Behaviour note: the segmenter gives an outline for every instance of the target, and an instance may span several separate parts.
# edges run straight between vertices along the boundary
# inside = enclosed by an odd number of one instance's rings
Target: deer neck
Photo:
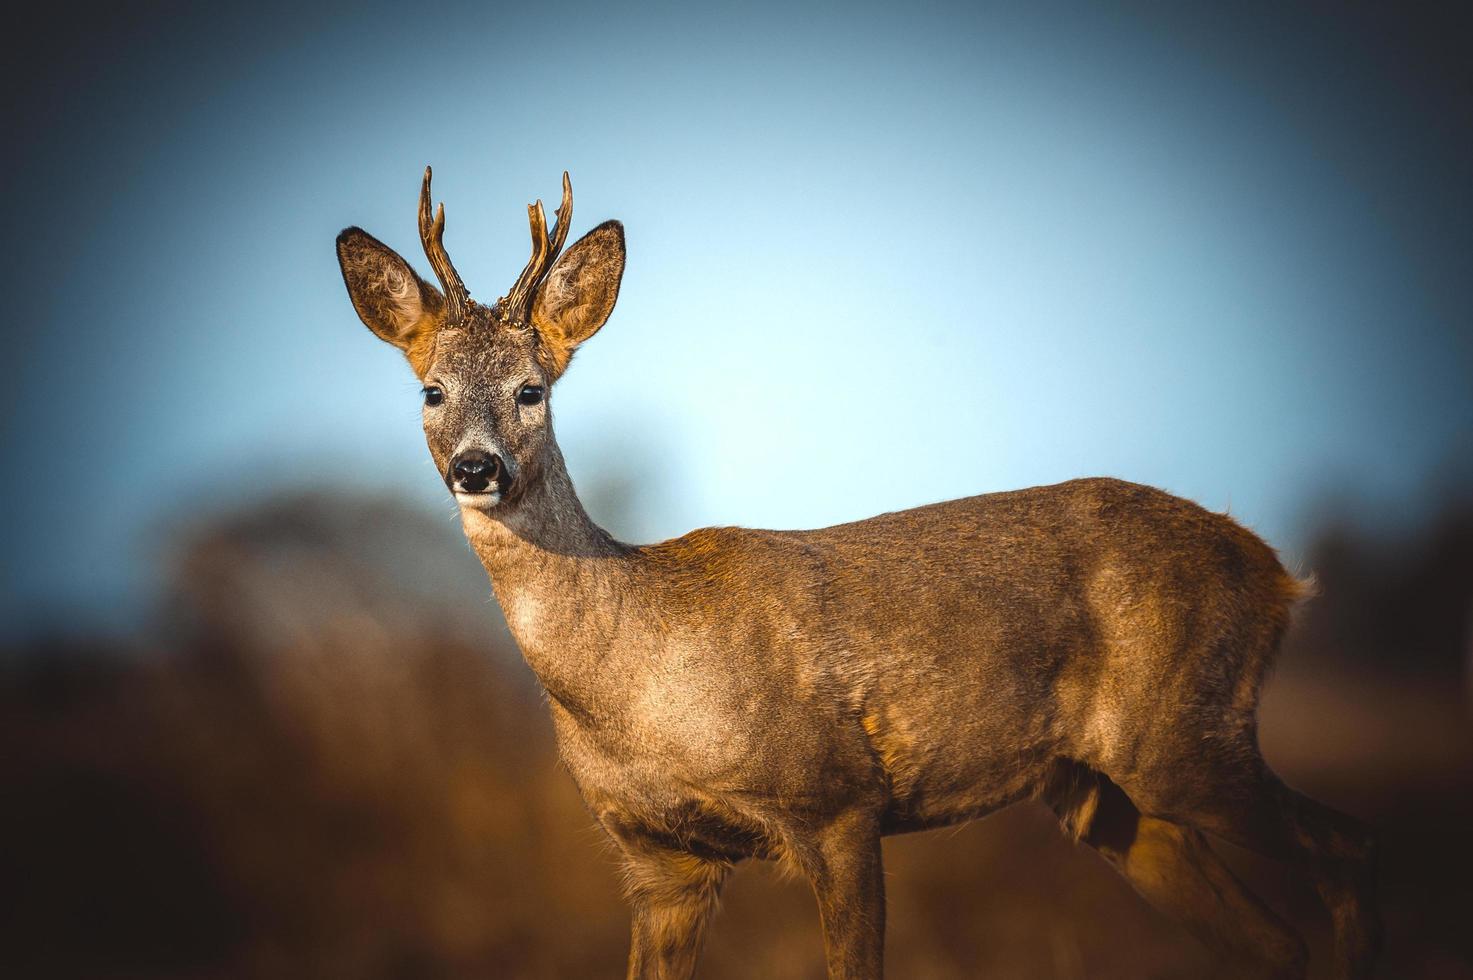
[[[632,549],[614,540],[588,516],[578,499],[558,446],[553,441],[544,464],[512,508],[485,512],[461,509],[465,534],[486,570],[510,628],[524,656],[551,696],[575,714],[588,715],[597,712],[599,664],[606,654],[616,626],[615,611],[624,607],[630,581]]]

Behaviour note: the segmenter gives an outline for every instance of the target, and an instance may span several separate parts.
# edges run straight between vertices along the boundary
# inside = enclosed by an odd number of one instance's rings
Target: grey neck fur
[[[596,714],[600,699],[593,670],[602,638],[609,635],[611,616],[608,598],[626,594],[635,550],[617,541],[591,519],[579,501],[556,441],[552,438],[539,473],[512,507],[485,512],[462,508],[462,520],[466,535],[486,570],[509,625],[527,661],[554,700],[574,714],[587,718]]]

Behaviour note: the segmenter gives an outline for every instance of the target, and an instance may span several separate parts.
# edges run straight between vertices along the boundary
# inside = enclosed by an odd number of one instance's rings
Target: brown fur
[[[467,440],[504,458],[516,480],[498,505],[462,497],[462,521],[528,662],[546,688],[563,757],[591,811],[621,850],[634,914],[630,977],[690,977],[724,875],[747,856],[784,860],[806,874],[818,898],[831,977],[879,977],[885,918],[879,837],[967,821],[1027,796],[1046,800],[1071,835],[1095,848],[1141,891],[1223,955],[1278,976],[1303,976],[1303,943],[1232,876],[1205,842],[1205,832],[1302,866],[1316,882],[1334,919],[1341,976],[1367,976],[1378,934],[1370,893],[1371,840],[1364,827],[1285,788],[1261,760],[1256,741],[1257,697],[1295,603],[1306,593],[1263,541],[1228,518],[1151,488],[1105,478],[971,497],[808,532],[709,527],[658,545],[627,546],[596,527],[578,503],[546,412],[518,407],[512,393],[529,379],[550,385],[611,311],[624,261],[623,233],[606,224],[576,244],[551,268],[531,331],[498,326],[484,307],[471,322],[441,326],[427,362],[419,324],[407,333],[384,315],[373,264],[403,261],[357,232],[342,266],[355,307],[374,332],[405,349],[419,376],[445,389],[445,405],[425,409],[426,438],[440,471]]]

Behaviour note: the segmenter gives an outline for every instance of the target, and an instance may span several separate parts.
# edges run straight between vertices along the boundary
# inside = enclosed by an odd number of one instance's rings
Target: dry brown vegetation
[[[9,976],[222,977],[621,976],[627,925],[613,860],[557,762],[539,693],[504,631],[480,571],[453,527],[385,502],[287,498],[193,529],[174,550],[168,597],[155,628],[133,642],[60,640],[9,651],[0,667],[0,776],[7,791],[0,813],[1,969]],[[1473,902],[1473,740],[1467,671],[1473,618],[1473,518],[1449,512],[1413,541],[1384,546],[1345,530],[1327,535],[1315,563],[1324,592],[1298,623],[1262,709],[1265,753],[1291,782],[1384,828],[1385,977],[1473,977],[1473,945],[1465,921]],[[1197,944],[1145,905],[1094,855],[1065,842],[1044,813],[1023,805],[961,829],[886,841],[890,919],[887,965],[893,977],[1227,977]],[[703,977],[820,977],[818,915],[804,885],[757,864],[736,874],[708,942]],[[1322,954],[1327,932],[1311,893],[1286,869],[1233,852],[1234,863],[1285,913],[1300,921]]]

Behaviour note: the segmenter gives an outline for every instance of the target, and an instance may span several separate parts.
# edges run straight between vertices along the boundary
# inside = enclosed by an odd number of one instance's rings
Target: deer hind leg
[[[1258,975],[1297,979],[1305,976],[1307,952],[1302,938],[1252,893],[1213,851],[1201,833],[1183,825],[1141,814],[1123,791],[1105,776],[1084,770],[1071,777],[1066,787],[1055,786],[1047,799],[1069,832],[1092,847],[1119,871],[1149,903],[1184,926],[1223,959]]]
[[[706,926],[715,910],[721,886],[731,865],[671,850],[637,849],[624,846],[626,890],[632,906],[631,948],[627,975],[632,980],[685,980],[694,974]]]
[[[1375,894],[1376,839],[1371,829],[1354,818],[1288,788],[1261,762],[1246,789],[1228,792],[1186,817],[1193,825],[1268,857],[1296,864],[1308,870],[1334,925],[1337,976],[1353,980],[1369,977],[1380,946],[1381,927]]]

